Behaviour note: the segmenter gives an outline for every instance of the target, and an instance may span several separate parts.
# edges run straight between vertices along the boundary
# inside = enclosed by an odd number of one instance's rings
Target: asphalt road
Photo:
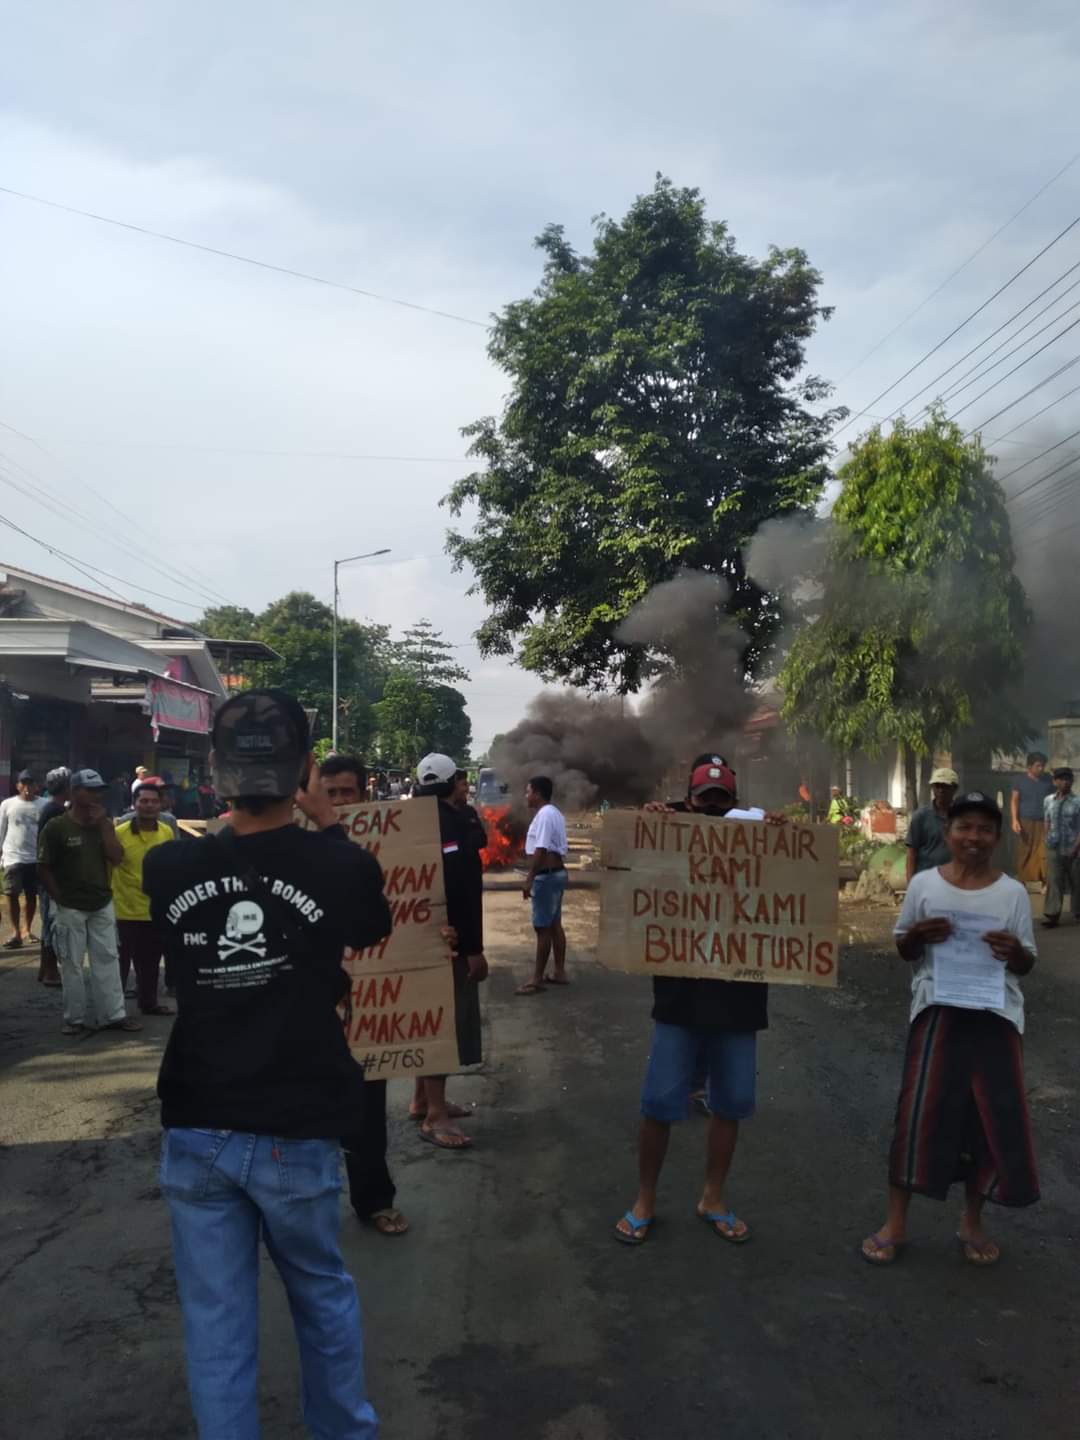
[[[1039,968],[1028,982],[1027,1070],[1044,1198],[1040,1207],[990,1216],[1006,1256],[995,1272],[974,1271],[951,1245],[956,1207],[915,1202],[911,1250],[892,1271],[873,1270],[856,1256],[857,1241],[882,1219],[885,1158],[906,1019],[907,983],[885,946],[886,916],[854,916],[862,942],[845,952],[839,991],[773,990],[772,1027],[760,1045],[759,1116],[744,1129],[730,1197],[754,1228],[754,1242],[736,1251],[694,1219],[705,1121],[690,1120],[674,1135],[655,1236],[634,1252],[613,1243],[611,1226],[633,1196],[637,1097],[648,1038],[648,982],[599,970],[587,953],[595,932],[595,895],[578,891],[568,899],[575,985],[531,1000],[511,994],[527,960],[525,905],[510,891],[488,897],[493,974],[486,991],[487,1057],[484,1073],[458,1081],[457,1097],[477,1102],[472,1153],[450,1156],[420,1144],[404,1118],[405,1087],[393,1085],[392,1160],[412,1233],[387,1241],[344,1216],[344,1249],[366,1309],[369,1383],[387,1436],[421,1440],[643,1440],[661,1436],[750,1440],[906,1440],[924,1434],[939,1440],[1062,1440],[1077,1433],[1079,1310],[1077,1291],[1080,1173],[1076,1096],[1080,1019],[1080,931],[1065,928],[1046,938]],[[141,1036],[62,1040],[58,996],[35,985],[36,957],[24,952],[0,961],[0,1316],[4,1334],[0,1432],[43,1440],[178,1440],[191,1434],[164,1208],[156,1190],[157,1113],[152,1084],[168,1020],[149,1021]],[[297,1366],[282,1289],[268,1264],[263,1289],[262,1391],[266,1440],[300,1437]]]

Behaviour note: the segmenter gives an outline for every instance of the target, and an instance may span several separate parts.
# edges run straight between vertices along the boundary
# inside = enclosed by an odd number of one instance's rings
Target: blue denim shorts
[[[708,1104],[712,1114],[741,1121],[754,1113],[756,1094],[756,1031],[710,1031],[656,1022],[641,1099],[641,1112],[646,1117],[666,1123],[673,1123],[686,1118],[695,1078],[705,1073]]]
[[[567,887],[568,877],[565,869],[541,872],[535,876],[532,885],[532,924],[535,929],[547,928],[557,923],[561,918],[563,897]]]

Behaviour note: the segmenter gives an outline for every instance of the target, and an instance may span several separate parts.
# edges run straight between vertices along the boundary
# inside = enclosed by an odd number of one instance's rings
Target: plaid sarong
[[[980,1195],[1008,1206],[1027,1206],[1038,1200],[1039,1192],[1024,1085],[1021,1036],[1009,1021],[990,1012],[934,1005],[922,1010],[910,1027],[889,1166],[890,1184],[944,1201],[951,1183],[974,1178]]]

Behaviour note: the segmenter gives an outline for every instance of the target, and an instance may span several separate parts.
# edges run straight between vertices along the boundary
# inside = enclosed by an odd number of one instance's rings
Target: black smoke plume
[[[657,795],[665,778],[699,751],[729,748],[752,708],[752,699],[741,676],[740,651],[745,638],[723,611],[729,589],[723,580],[703,572],[686,571],[654,587],[631,611],[615,634],[620,644],[642,648],[653,680],[649,692],[637,705],[627,697],[590,696],[571,690],[547,691],[530,704],[525,719],[497,741],[490,757],[517,807],[530,776],[545,774],[554,781],[558,806],[571,811],[593,808],[603,799],[612,804],[638,804]]]

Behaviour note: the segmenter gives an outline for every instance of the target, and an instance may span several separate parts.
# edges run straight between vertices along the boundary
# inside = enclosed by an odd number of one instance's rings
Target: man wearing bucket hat
[[[959,778],[954,769],[943,767],[934,770],[930,777],[931,803],[916,810],[911,819],[906,839],[907,853],[906,881],[909,885],[913,875],[946,863],[950,860],[950,852],[945,837],[949,808],[959,787]]]

